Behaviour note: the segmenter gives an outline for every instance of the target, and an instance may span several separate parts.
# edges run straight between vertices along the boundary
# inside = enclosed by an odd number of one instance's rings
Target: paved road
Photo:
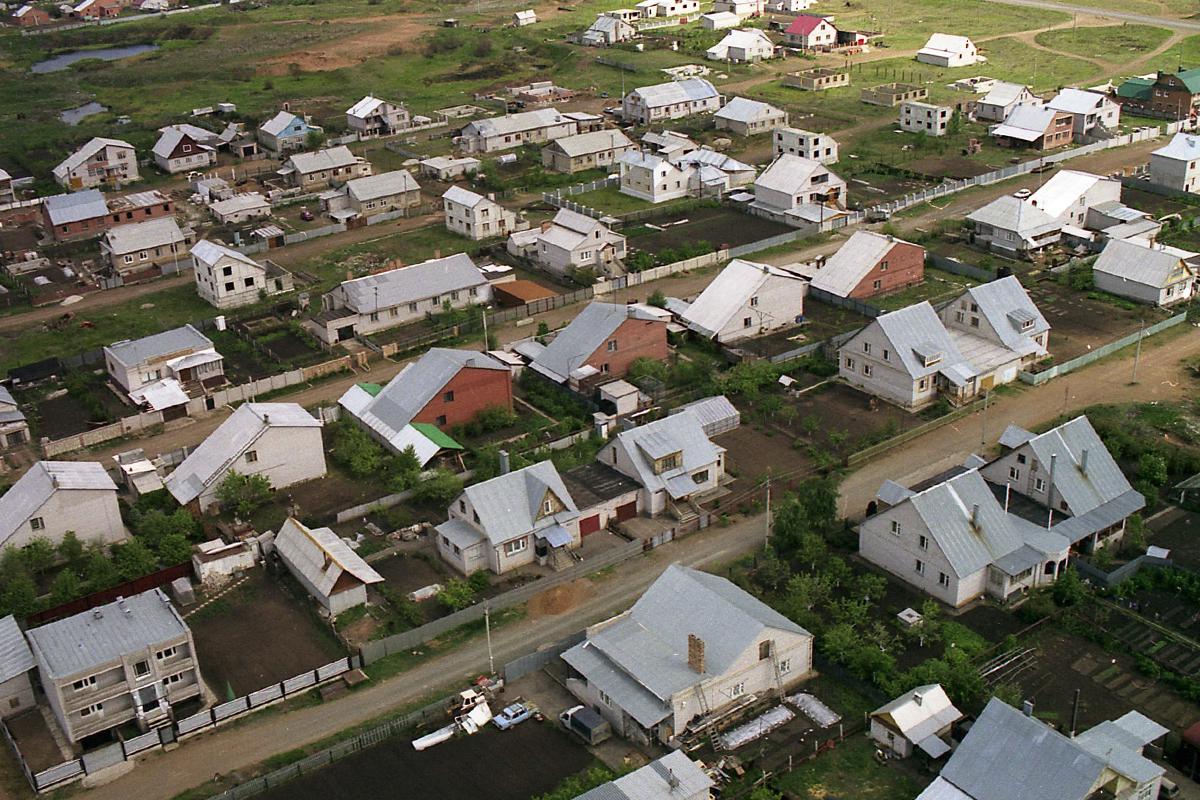
[[[1109,18],[1123,21],[1155,26],[1183,32],[1200,32],[1200,21],[1153,16],[1123,11],[1103,9],[1044,0],[988,0],[991,2],[1024,7],[1029,7],[1075,14]]]
[[[89,800],[166,800],[185,788],[206,782],[216,773],[229,774],[255,765],[273,754],[297,748],[422,699],[456,681],[476,675],[487,668],[485,644],[473,642],[456,651],[427,662],[392,679],[329,703],[285,714],[251,718],[239,726],[188,742],[173,752],[156,754],[111,784],[85,793]],[[880,456],[848,477],[843,485],[842,511],[857,517],[885,477],[905,481],[920,479],[961,461],[969,453],[979,449],[981,432],[993,443],[1007,421],[1029,427],[1093,403],[1177,399],[1194,390],[1194,380],[1182,376],[1180,360],[1200,356],[1200,333],[1193,329],[1143,348],[1137,385],[1128,383],[1133,355],[1110,359],[1057,381],[998,399],[988,412],[986,432],[982,416],[973,415]],[[722,564],[760,545],[764,521],[756,516],[726,528],[714,528],[673,543],[628,564],[595,585],[593,594],[576,608],[555,617],[528,618],[498,630],[493,640],[499,664],[552,642],[625,608],[672,561],[703,567]]]

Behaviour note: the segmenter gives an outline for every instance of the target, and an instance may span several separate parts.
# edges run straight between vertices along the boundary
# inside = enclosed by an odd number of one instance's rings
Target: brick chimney
[[[541,233],[546,233],[552,226],[552,220],[546,220],[541,223],[540,227]]]
[[[700,675],[706,673],[705,662],[705,644],[703,640],[693,634],[689,634],[688,639],[688,667]]]

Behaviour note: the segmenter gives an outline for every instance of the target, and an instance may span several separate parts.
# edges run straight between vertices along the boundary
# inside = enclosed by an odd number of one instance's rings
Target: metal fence
[[[510,661],[501,669],[505,683],[509,684],[527,675],[534,673],[553,662],[565,651],[586,639],[586,631],[579,631],[549,646]]]
[[[595,295],[594,287],[585,287],[551,297],[541,299],[522,305],[496,311],[488,316],[489,324],[505,322],[524,318],[586,300],[590,300]]]
[[[809,284],[807,297],[816,300],[822,303],[850,310],[867,317],[873,319],[885,313],[879,308],[852,298],[839,296]]]
[[[1022,370],[1019,374],[1019,378],[1022,382],[1037,386],[1061,375],[1067,374],[1120,350],[1135,344],[1140,340],[1187,321],[1187,313],[1184,312],[1093,350],[1072,360],[1051,366],[1045,370],[1035,373]]]
[[[934,268],[983,282],[989,282],[995,280],[996,274],[992,271],[933,253],[927,253],[926,258],[930,265]]]

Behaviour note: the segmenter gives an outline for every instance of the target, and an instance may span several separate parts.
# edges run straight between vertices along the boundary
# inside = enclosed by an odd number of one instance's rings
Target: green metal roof
[[[1176,77],[1183,82],[1189,91],[1194,94],[1200,93],[1200,68],[1192,68],[1194,69],[1182,70],[1176,74]]]
[[[1117,96],[1140,99],[1145,99],[1150,97],[1151,88],[1155,81],[1151,79],[1141,78],[1131,78],[1122,83],[1117,90]]]
[[[415,429],[435,444],[444,449],[451,449],[462,450],[465,448],[434,425],[427,423],[411,423]]]
[[[381,392],[383,387],[379,384],[373,383],[360,383],[357,385],[373,397],[377,396]]]

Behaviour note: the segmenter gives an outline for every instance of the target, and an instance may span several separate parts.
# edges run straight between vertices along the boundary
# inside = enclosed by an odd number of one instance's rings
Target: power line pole
[[[765,527],[764,549],[768,548],[771,532],[771,493],[770,489],[771,479],[769,475],[765,483],[766,492],[766,504]]]
[[[1132,383],[1137,383],[1137,372],[1140,359],[1140,354],[1144,330],[1144,318],[1140,322],[1138,338],[1136,343],[1135,358],[1132,375]]]
[[[484,612],[489,664],[489,675],[495,676],[494,659],[490,629],[490,605],[486,604]]]

